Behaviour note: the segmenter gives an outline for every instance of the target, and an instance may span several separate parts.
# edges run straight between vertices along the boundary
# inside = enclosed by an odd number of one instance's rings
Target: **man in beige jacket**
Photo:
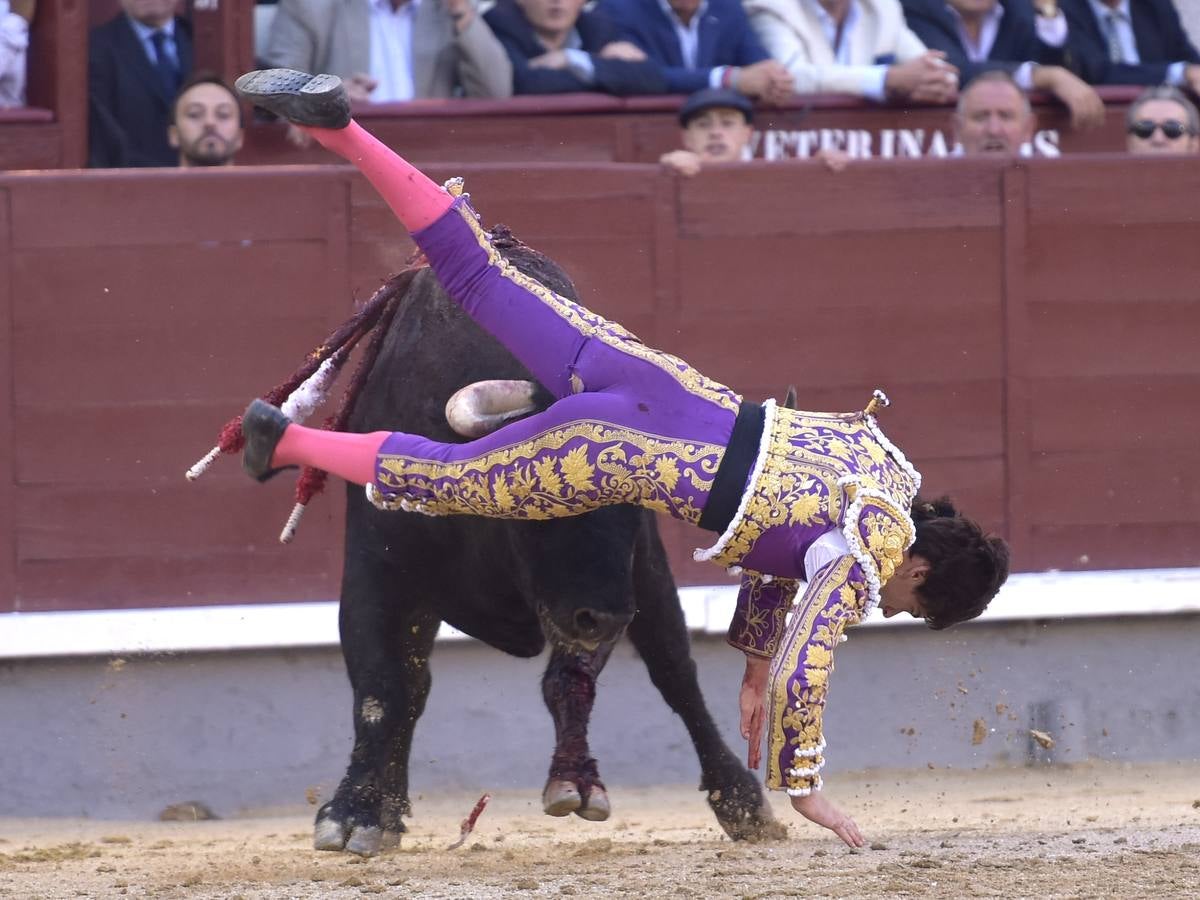
[[[512,67],[507,54],[476,9],[474,0],[280,0],[263,56],[270,65],[340,75],[355,101],[396,102],[413,99],[453,97],[504,98],[512,95]]]
[[[956,97],[958,74],[939,51],[931,51],[907,28],[899,0],[745,0],[744,4],[752,26],[770,54],[785,65],[794,78],[796,93],[850,93],[878,101],[893,99],[916,103],[945,103]]]

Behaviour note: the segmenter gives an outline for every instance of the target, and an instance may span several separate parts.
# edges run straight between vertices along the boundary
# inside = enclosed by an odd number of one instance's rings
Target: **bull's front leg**
[[[587,737],[588,724],[594,703],[597,677],[607,661],[615,642],[603,644],[592,652],[568,650],[555,646],[543,678],[543,696],[555,724],[556,744],[543,797],[543,811],[552,816],[565,816],[572,812],[588,820],[603,821],[610,815],[610,806],[606,790],[599,776],[596,760],[591,757]]]
[[[366,856],[397,847],[406,829],[401,817],[411,813],[408,792],[408,764],[415,723],[423,710],[430,686],[428,659],[439,624],[437,616],[421,602],[418,582],[366,553],[353,553],[348,542],[339,622],[342,648],[353,693],[354,744],[349,766],[333,798],[319,809],[314,827],[314,847],[319,850],[347,851]],[[397,584],[409,586],[408,596],[397,597]]]
[[[702,772],[701,789],[707,792],[708,802],[726,833],[733,839],[779,839],[786,836],[786,828],[775,820],[758,779],[726,745],[708,709],[699,685],[684,616],[664,550],[652,519],[647,515],[634,555],[634,577],[637,611],[627,633],[645,663],[651,679],[673,711],[680,716],[695,746]]]

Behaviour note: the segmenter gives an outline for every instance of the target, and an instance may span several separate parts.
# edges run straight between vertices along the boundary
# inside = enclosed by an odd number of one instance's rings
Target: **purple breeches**
[[[553,292],[508,264],[492,246],[469,205],[461,197],[438,221],[413,235],[450,297],[503,344],[559,399],[547,409],[468,443],[451,444],[401,432],[390,434],[379,450],[376,469],[376,500],[385,506],[401,506],[433,514],[474,514],[502,518],[545,519],[576,515],[608,504],[631,503],[697,522],[732,430],[740,397],[727,388],[705,378],[676,357],[648,348],[622,327]]]

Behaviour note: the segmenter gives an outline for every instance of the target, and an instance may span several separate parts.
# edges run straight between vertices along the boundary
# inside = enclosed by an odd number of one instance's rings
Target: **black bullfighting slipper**
[[[286,120],[299,125],[336,129],[345,128],[351,120],[349,99],[341,79],[336,75],[321,74],[315,75],[291,69],[278,68],[253,71],[240,76],[235,83],[236,90],[248,101]]]
[[[242,461],[244,471],[259,482],[265,482],[286,468],[298,468],[294,466],[271,468],[270,461],[275,449],[285,430],[291,422],[280,409],[257,398],[248,407],[242,418],[242,432],[245,439]]]

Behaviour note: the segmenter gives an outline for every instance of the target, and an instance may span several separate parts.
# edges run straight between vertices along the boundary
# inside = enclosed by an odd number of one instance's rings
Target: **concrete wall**
[[[270,808],[303,806],[309,788],[328,799],[341,776],[351,747],[350,694],[337,650],[137,657],[115,664],[108,659],[6,661],[0,667],[4,750],[0,757],[0,815],[73,815],[151,818],[168,803],[199,799],[224,816]],[[1181,616],[978,624],[940,635],[917,626],[859,628],[839,651],[826,725],[832,781],[840,768],[1023,765],[1033,751],[1026,730],[1034,724],[1056,734],[1058,760],[1194,760],[1200,753],[1200,683],[1192,673],[1200,617]],[[542,662],[511,659],[472,641],[439,643],[433,659],[434,690],[417,732],[412,765],[413,796],[446,788],[477,790],[528,788],[534,811],[552,748],[552,727],[537,690]],[[630,645],[622,643],[602,677],[593,722],[593,750],[618,805],[622,786],[655,783],[697,783],[699,771],[685,731],[656,695]],[[732,746],[738,747],[735,705],[741,658],[716,637],[699,637],[693,645],[706,695]],[[989,730],[979,745],[971,743],[976,718]],[[1046,703],[1064,715],[1044,722]]]

